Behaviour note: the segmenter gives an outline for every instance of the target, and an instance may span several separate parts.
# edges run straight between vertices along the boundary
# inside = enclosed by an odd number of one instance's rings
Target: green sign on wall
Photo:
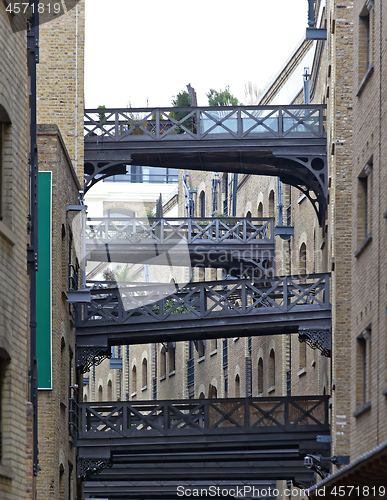
[[[52,172],[39,172],[38,204],[39,202],[38,219],[39,259],[39,269],[37,273],[37,350],[38,372],[38,389],[52,389],[52,301],[51,280],[52,258],[51,250],[52,232]]]

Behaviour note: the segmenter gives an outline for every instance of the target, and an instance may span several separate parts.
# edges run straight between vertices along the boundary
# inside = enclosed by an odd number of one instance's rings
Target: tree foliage
[[[174,107],[187,107],[191,106],[191,100],[189,95],[187,91],[182,90],[173,98],[171,102]],[[177,121],[183,120],[189,113],[187,112],[171,112],[170,117]],[[194,132],[194,117],[190,117],[181,124],[188,130]],[[185,130],[181,127],[176,127],[175,131],[179,134],[185,133]]]
[[[239,105],[238,99],[229,92],[229,86],[226,86],[224,90],[217,91],[211,88],[208,93],[206,93],[208,100],[210,106],[235,106]]]

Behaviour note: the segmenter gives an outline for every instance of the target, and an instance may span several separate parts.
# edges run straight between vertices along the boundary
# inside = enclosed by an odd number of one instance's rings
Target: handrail
[[[122,242],[136,244],[148,241],[163,244],[170,243],[175,244],[182,239],[190,244],[195,243],[205,244],[212,243],[245,243],[258,244],[263,242],[274,244],[274,218],[241,218],[231,217],[197,218],[176,217],[172,218],[110,217],[88,217],[86,225],[86,244],[97,244],[118,243]]]
[[[171,293],[171,284],[149,284],[133,283],[121,284],[118,288],[116,283],[105,282],[91,290],[91,304],[82,304],[76,327],[86,326],[113,325],[133,322],[133,315],[137,323],[171,321],[180,321],[184,319],[201,319],[215,317],[254,315],[273,313],[284,313],[300,311],[325,311],[331,309],[329,298],[329,274],[314,274],[295,277],[291,276],[268,278],[254,281],[247,279],[242,279],[202,282],[192,282]]]
[[[79,439],[99,439],[129,437],[165,436],[212,435],[227,434],[257,434],[271,432],[309,432],[315,430],[322,432],[329,432],[328,408],[329,396],[288,396],[284,397],[258,397],[223,399],[159,401],[111,402],[79,403],[82,414],[82,423],[79,433]]]
[[[217,138],[234,138],[238,139],[253,138],[316,137],[321,138],[326,137],[324,126],[324,115],[325,105],[290,105],[286,106],[245,106],[209,107],[121,108],[89,109],[85,110],[84,123],[85,141],[106,140],[115,142],[129,141],[210,140]]]

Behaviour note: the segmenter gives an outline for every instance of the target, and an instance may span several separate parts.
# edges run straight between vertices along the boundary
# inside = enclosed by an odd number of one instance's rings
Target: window
[[[160,376],[162,377],[166,377],[166,350],[165,346],[162,346],[160,358]]]
[[[211,399],[216,399],[217,397],[217,387],[211,384],[209,386],[209,391],[208,398]]]
[[[372,19],[371,19],[373,11],[368,9],[366,5],[361,12],[359,18],[359,29],[358,56],[358,60],[359,84],[360,84],[372,65],[372,46],[373,42],[372,37]]]
[[[112,386],[112,382],[113,381],[109,380],[107,386],[107,397],[108,401],[113,401],[113,395]]]
[[[269,217],[274,217],[275,215],[275,198],[274,191],[271,191],[269,195]]]
[[[132,381],[131,389],[133,394],[136,393],[137,389],[137,371],[136,366],[135,364],[132,368]]]
[[[98,388],[98,401],[101,402],[103,401],[103,389],[101,383]]]
[[[274,349],[271,349],[269,357],[269,387],[274,387],[275,385],[275,354]]]
[[[175,357],[176,350],[175,349],[176,343],[174,342],[169,342],[168,345],[168,352],[169,372],[171,373],[175,371],[176,360]]]
[[[358,178],[357,189],[357,241],[359,245],[371,235],[371,202],[370,204],[372,185],[372,164],[370,161],[362,171]]]
[[[262,394],[263,392],[263,359],[261,358],[259,358],[258,363],[257,375],[258,379],[257,381],[258,383],[258,394]]]
[[[307,272],[307,254],[306,247],[305,243],[302,243],[299,253],[299,274],[301,275],[305,275]]]
[[[200,339],[197,343],[198,357],[201,358],[205,356],[205,341],[201,340]]]
[[[143,388],[147,386],[147,360],[145,357],[142,362],[142,386]]]
[[[238,373],[235,378],[235,397],[238,398],[240,397],[240,377]]]
[[[360,406],[364,405],[369,402],[370,396],[370,353],[371,331],[367,329],[362,332],[362,333],[357,339],[357,378],[358,376],[357,385],[357,405]]]
[[[306,348],[306,343],[304,342],[299,342],[299,368],[300,370],[306,367],[306,357],[307,353]]]
[[[259,218],[263,217],[263,204],[260,202],[258,205],[258,216]]]

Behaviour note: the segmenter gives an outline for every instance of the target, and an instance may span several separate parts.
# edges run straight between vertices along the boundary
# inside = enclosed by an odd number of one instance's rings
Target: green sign
[[[52,172],[39,172],[38,205],[38,210],[39,266],[37,274],[37,288],[36,292],[37,296],[37,348],[38,374],[38,389],[52,389],[52,295],[51,284],[52,256],[51,252],[52,234]]]

